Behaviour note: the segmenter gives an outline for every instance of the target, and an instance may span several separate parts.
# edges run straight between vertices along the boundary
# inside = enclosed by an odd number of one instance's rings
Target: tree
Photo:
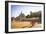
[[[23,18],[26,16],[21,12],[19,16],[21,22],[22,18]]]
[[[29,18],[29,15],[27,15],[26,18]]]
[[[21,12],[19,16],[20,17],[24,17],[25,15]]]
[[[39,20],[41,24],[41,11],[39,11]]]
[[[30,15],[29,18],[33,17],[32,16],[32,11],[30,11]]]
[[[12,21],[16,18],[13,17],[11,17],[11,21]]]
[[[30,15],[32,15],[32,11],[30,11]]]

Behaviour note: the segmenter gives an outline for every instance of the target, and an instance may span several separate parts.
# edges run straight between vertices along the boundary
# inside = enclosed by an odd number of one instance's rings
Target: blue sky
[[[35,6],[23,5],[11,5],[11,17],[15,17],[19,16],[19,15],[21,12],[25,14],[26,15],[30,14],[30,11],[35,12],[39,12],[37,11],[42,10],[42,7],[40,6]]]

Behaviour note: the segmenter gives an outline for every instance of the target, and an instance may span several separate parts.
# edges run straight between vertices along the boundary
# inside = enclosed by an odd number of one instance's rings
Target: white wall
[[[5,0],[0,0],[0,34],[6,34],[4,33],[5,31],[5,21],[4,23],[5,17]],[[17,34],[46,34],[46,31],[41,31],[43,32],[32,32],[20,33],[16,33]],[[35,2],[41,2],[45,3],[45,0],[20,0],[18,1],[24,1]],[[16,0],[17,2],[18,0]],[[15,1],[15,0],[14,0],[14,1]],[[15,33],[14,33],[14,34],[15,34]]]

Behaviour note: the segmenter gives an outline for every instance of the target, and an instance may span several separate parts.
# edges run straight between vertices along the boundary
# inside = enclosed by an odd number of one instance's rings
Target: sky
[[[19,15],[21,12],[25,14],[25,16],[29,14],[30,14],[31,10],[33,12],[39,12],[37,11],[42,10],[42,7],[40,6],[36,6],[24,5],[11,5],[11,17],[15,17],[19,16]]]

